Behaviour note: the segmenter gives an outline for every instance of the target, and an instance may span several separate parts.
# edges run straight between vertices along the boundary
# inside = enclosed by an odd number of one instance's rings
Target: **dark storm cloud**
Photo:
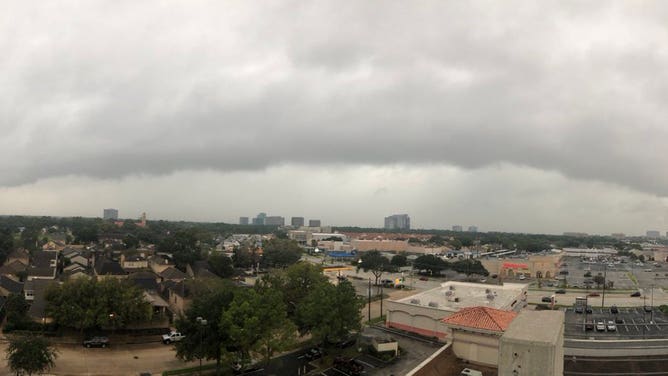
[[[569,2],[293,2],[217,2],[80,2],[30,6],[15,1],[1,17],[0,28],[0,92],[5,99],[0,104],[1,148],[0,185],[17,185],[45,178],[75,174],[109,179],[134,174],[164,174],[181,170],[213,169],[226,171],[255,170],[283,164],[450,164],[473,169],[503,162],[561,173],[571,178],[601,180],[664,196],[668,195],[668,178],[659,172],[668,162],[668,154],[663,151],[667,134],[668,64],[666,9],[653,3],[617,3],[608,7]]]

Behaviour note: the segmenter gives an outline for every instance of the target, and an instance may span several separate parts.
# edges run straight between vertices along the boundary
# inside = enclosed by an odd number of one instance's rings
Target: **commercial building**
[[[646,232],[646,236],[647,238],[656,239],[660,238],[661,234],[660,235],[660,231],[652,230],[647,230]]]
[[[265,218],[267,217],[266,213],[262,212],[252,219],[252,224],[255,225],[264,225],[265,223]]]
[[[443,323],[452,330],[452,338],[453,350],[456,356],[474,364],[496,367],[498,363],[500,339],[511,323],[517,316],[518,312],[495,309],[490,307],[479,306],[466,308],[444,319]]]
[[[305,223],[305,221],[304,217],[292,217],[291,220],[291,226],[296,227],[296,228],[303,227]]]
[[[103,219],[108,220],[117,220],[118,218],[118,210],[116,209],[111,208],[107,209],[103,209]]]
[[[547,253],[531,254],[522,258],[504,258],[486,257],[480,259],[483,266],[490,274],[496,274],[502,279],[514,279],[522,275],[526,277],[545,278],[553,278],[558,275],[559,269],[564,252],[545,252]]]
[[[410,230],[410,217],[406,214],[395,214],[384,218],[384,228],[392,230]]]
[[[321,221],[318,219],[313,219],[309,220],[309,227],[321,227]]]
[[[448,281],[433,289],[400,299],[387,301],[387,307],[386,326],[444,340],[451,335],[451,330],[442,320],[465,308],[478,306],[482,306],[509,311],[518,311],[526,305],[528,284],[505,283],[500,286],[475,283]]]
[[[461,232],[463,231],[463,227],[460,225],[453,225],[452,227],[452,231],[457,232]]]
[[[468,232],[470,232],[474,233],[478,232],[478,230],[477,226],[469,226],[468,228]]]
[[[564,369],[564,311],[524,311],[512,321],[500,340],[498,363],[499,376],[534,375],[557,376],[563,375]]]
[[[264,219],[264,225],[271,226],[284,226],[285,222],[284,217],[278,216],[269,216]]]
[[[353,239],[351,242],[352,248],[362,252],[373,250],[384,251],[400,252],[404,252],[408,251],[409,247],[408,240],[369,240]]]
[[[240,217],[239,220],[239,224],[242,225],[248,225],[249,223],[249,217]]]

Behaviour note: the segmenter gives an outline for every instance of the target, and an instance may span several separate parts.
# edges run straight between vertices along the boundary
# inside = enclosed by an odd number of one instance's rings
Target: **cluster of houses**
[[[30,252],[22,248],[14,250],[0,267],[0,306],[4,305],[7,297],[11,294],[22,294],[30,305],[28,314],[35,322],[48,322],[45,312],[46,305],[45,293],[49,285],[79,278],[108,278],[127,279],[143,290],[145,299],[153,306],[155,320],[169,320],[183,313],[191,300],[191,295],[188,280],[219,277],[210,271],[207,261],[199,261],[187,266],[186,273],[176,268],[169,253],[157,252],[153,246],[149,246],[130,251],[112,250],[103,243],[98,247],[89,247],[78,245],[68,245],[59,241],[49,241],[38,250]]]

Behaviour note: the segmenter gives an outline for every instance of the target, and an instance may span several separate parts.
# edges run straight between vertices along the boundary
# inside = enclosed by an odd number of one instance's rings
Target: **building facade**
[[[410,217],[406,214],[395,214],[384,218],[384,228],[392,230],[410,230]]]
[[[292,217],[291,220],[291,226],[296,227],[296,228],[303,227],[305,223],[305,221],[304,217]]]
[[[104,209],[103,212],[103,219],[108,220],[117,220],[118,218],[118,210],[116,209],[110,208],[108,209]]]
[[[239,224],[242,225],[248,225],[249,223],[249,217],[240,217],[239,220]]]
[[[452,227],[452,231],[456,232],[460,232],[463,231],[463,227],[460,225],[453,225]]]
[[[309,227],[321,227],[321,221],[318,219],[310,219],[309,222]]]
[[[267,216],[264,221],[264,225],[271,226],[284,226],[285,222],[284,217],[278,216]]]

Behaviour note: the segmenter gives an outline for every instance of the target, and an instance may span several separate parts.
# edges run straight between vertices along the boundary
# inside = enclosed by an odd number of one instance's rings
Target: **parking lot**
[[[668,317],[655,308],[652,312],[645,312],[644,307],[635,307],[619,308],[619,312],[616,314],[611,313],[611,308],[593,308],[591,314],[580,313],[576,313],[573,308],[566,309],[565,330],[565,337],[570,338],[591,338],[604,340],[623,339],[668,338]],[[602,331],[596,329],[596,323],[601,322],[608,323],[608,321],[614,322],[616,329],[613,331],[606,329]],[[589,328],[585,331],[585,322],[590,323]]]
[[[595,261],[589,260],[584,260],[579,257],[569,257],[563,259],[563,264],[562,271],[567,271],[568,275],[560,275],[559,278],[565,278],[569,286],[573,286],[581,288],[587,287],[586,280],[591,281],[593,277],[599,274],[606,275],[606,280],[613,282],[613,288],[619,290],[648,289],[652,286],[668,288],[668,264],[664,262],[652,262],[640,263],[628,261],[624,262],[599,260]],[[586,272],[591,272],[591,277],[584,277]],[[589,287],[593,289],[597,285],[589,283]]]

